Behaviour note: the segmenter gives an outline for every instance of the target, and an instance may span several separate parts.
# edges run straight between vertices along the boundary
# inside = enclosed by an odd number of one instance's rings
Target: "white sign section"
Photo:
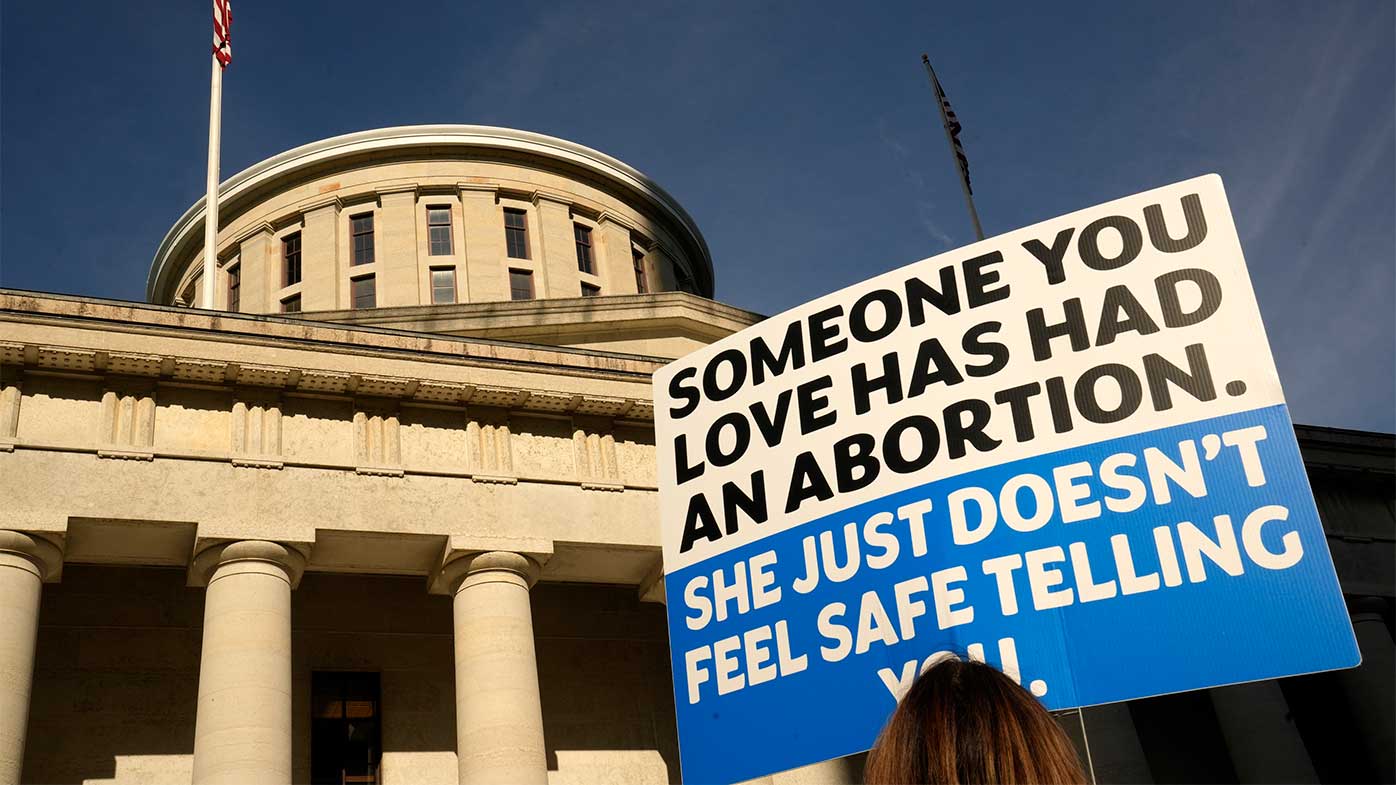
[[[866,749],[918,671],[947,651],[994,663],[1056,709],[1356,665],[1358,655],[1220,178],[1211,175],[1117,200],[912,264],[792,309],[664,367],[654,376],[662,535],[682,764],[686,781],[736,781]]]

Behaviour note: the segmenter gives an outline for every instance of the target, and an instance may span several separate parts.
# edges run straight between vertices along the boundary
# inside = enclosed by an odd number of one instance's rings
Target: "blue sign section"
[[[1287,412],[1282,404],[1047,454],[925,484],[792,528],[666,576],[683,773],[689,783],[732,782],[868,749],[918,669],[943,651],[986,660],[1018,678],[1052,710],[1352,666],[1360,659]]]

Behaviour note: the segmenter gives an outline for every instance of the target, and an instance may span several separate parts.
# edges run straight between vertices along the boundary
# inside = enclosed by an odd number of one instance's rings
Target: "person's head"
[[[983,663],[946,658],[921,674],[896,708],[868,757],[865,774],[866,785],[965,785],[1010,784],[1077,785],[1087,782],[1072,743],[1038,699],[997,669]]]

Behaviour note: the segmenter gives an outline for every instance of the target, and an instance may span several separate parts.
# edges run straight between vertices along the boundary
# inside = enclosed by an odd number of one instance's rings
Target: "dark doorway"
[[[379,766],[381,758],[380,729],[380,679],[378,673],[347,672],[312,672],[311,778],[313,785],[380,785]]]

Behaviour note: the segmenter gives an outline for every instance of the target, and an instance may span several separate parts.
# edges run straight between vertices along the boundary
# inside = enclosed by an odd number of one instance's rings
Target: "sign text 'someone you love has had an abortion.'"
[[[784,514],[796,514],[807,499],[825,500],[869,486],[884,472],[907,474],[921,471],[942,455],[952,461],[972,451],[989,454],[1003,444],[991,428],[997,418],[1011,422],[1011,439],[1028,443],[1042,430],[1068,434],[1079,420],[1103,424],[1121,421],[1140,411],[1166,412],[1178,393],[1208,402],[1219,395],[1204,343],[1179,344],[1173,352],[1144,352],[1131,363],[1103,362],[1072,376],[1048,375],[994,390],[991,394],[942,402],[968,379],[992,377],[1005,369],[1012,357],[1002,321],[991,319],[973,324],[949,347],[936,329],[936,316],[952,316],[1010,299],[1014,291],[1001,273],[1007,262],[1002,251],[994,250],[937,268],[930,277],[908,276],[896,287],[871,289],[846,308],[838,303],[789,323],[777,344],[755,335],[743,346],[721,350],[703,368],[689,367],[670,378],[671,416],[682,420],[705,402],[717,403],[858,347],[915,335],[915,347],[891,350],[847,368],[845,406],[835,406],[833,373],[819,375],[713,419],[699,439],[681,433],[673,442],[676,486],[681,486],[713,467],[729,466],[743,459],[755,440],[768,449],[836,425],[842,418],[866,416],[877,404],[929,399],[880,433],[857,432],[835,442],[828,453],[800,452],[788,481],[777,485]],[[1064,227],[1047,243],[1035,238],[1021,244],[1047,284],[1060,290],[1062,301],[1025,310],[1022,319],[1033,361],[1050,371],[1054,355],[1111,345],[1127,334],[1147,335],[1198,325],[1216,313],[1224,295],[1215,274],[1200,266],[1160,272],[1144,287],[1114,284],[1088,305],[1071,293],[1063,258],[1072,246],[1085,269],[1108,272],[1136,262],[1146,241],[1159,252],[1179,254],[1204,242],[1208,228],[1196,193],[1180,200],[1186,226],[1179,238],[1171,236],[1160,205],[1146,205],[1139,223],[1127,216],[1106,216],[1082,228]],[[718,505],[705,496],[694,496],[685,523],[683,551],[699,539],[716,540],[746,519],[763,524],[772,504],[766,471],[758,468],[746,479],[724,483]],[[1228,380],[1227,393],[1245,392],[1244,380]]]

